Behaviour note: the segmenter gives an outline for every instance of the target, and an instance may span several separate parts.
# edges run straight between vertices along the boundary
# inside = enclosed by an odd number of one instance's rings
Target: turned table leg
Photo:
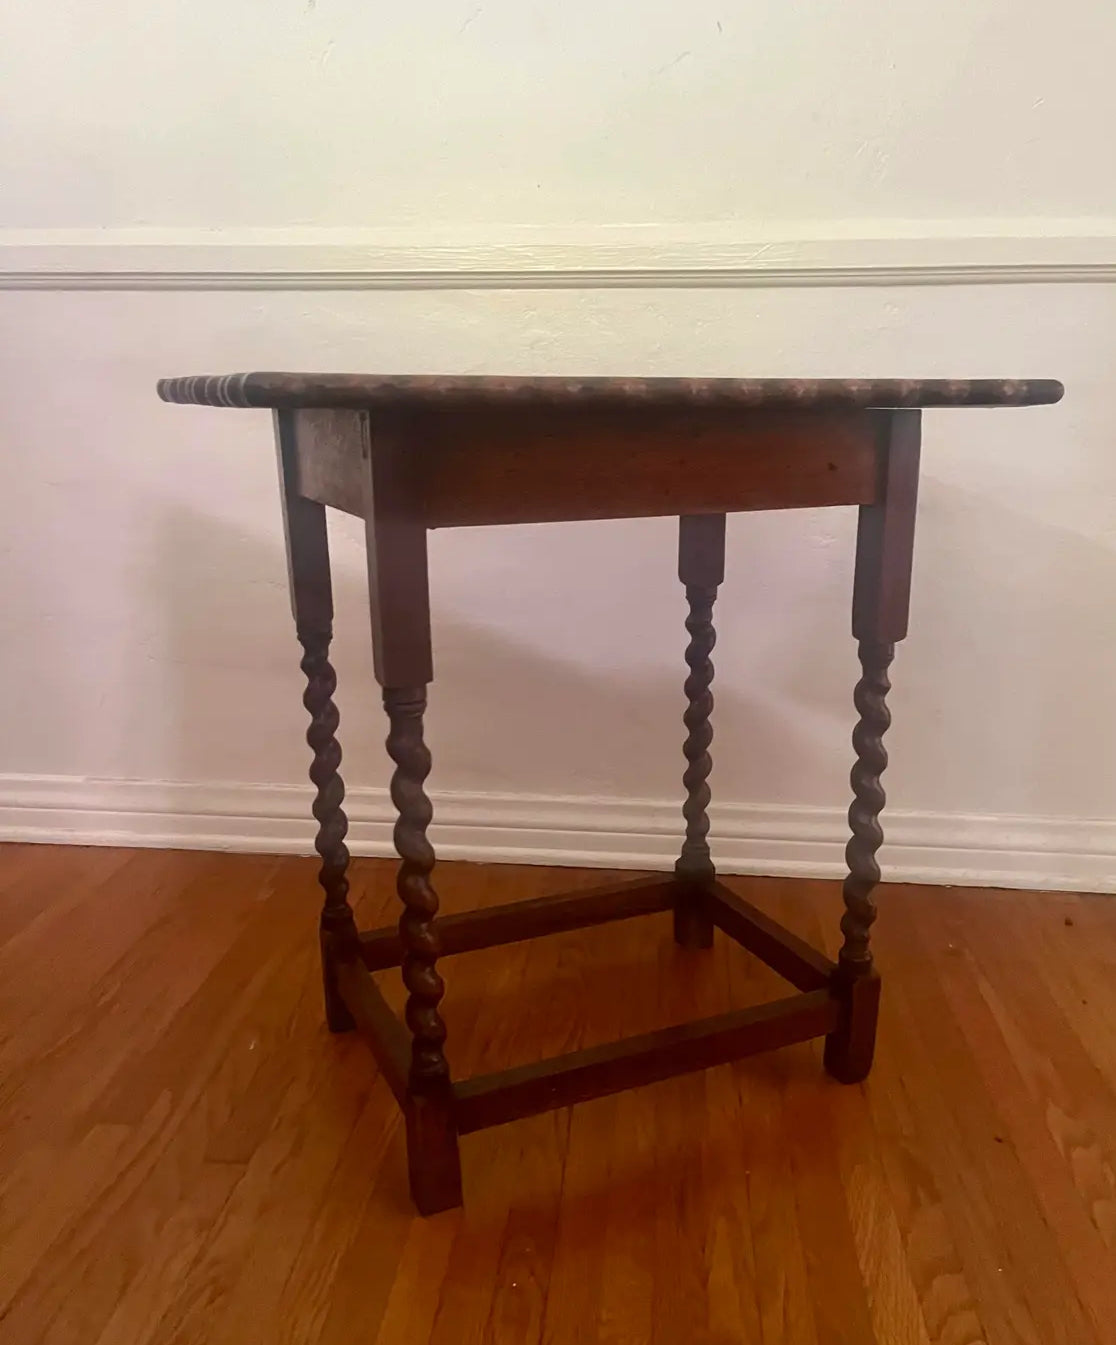
[[[422,734],[426,687],[383,689],[383,701],[389,717],[388,753],[395,764],[390,794],[398,815],[393,838],[401,860],[396,887],[404,908],[399,921],[403,980],[408,993],[404,1017],[412,1034],[410,1095],[405,1109],[412,1197],[421,1213],[431,1213],[461,1204],[462,1195],[457,1135],[450,1111],[450,1074],[443,1047],[447,1031],[438,1009],[445,987],[436,967],[439,946],[434,922],[439,902],[429,878],[436,858],[426,835],[433,809],[423,786],[432,762]]]
[[[423,730],[428,685],[433,676],[426,530],[415,476],[417,452],[404,442],[405,431],[385,425],[374,435],[367,420],[362,418],[366,536],[375,670],[389,722],[387,751],[395,766],[390,788],[397,815],[393,841],[401,860],[396,885],[403,908],[399,923],[402,975],[408,994],[405,1015],[413,1040],[405,1113],[411,1195],[420,1214],[431,1214],[462,1204],[461,1173],[449,1067],[444,1052],[446,1029],[438,1008],[445,989],[438,971],[437,896],[430,880],[436,857],[426,836],[433,810],[424,785],[432,765]]]
[[[882,739],[891,721],[886,699],[890,686],[888,672],[896,645],[907,633],[920,446],[920,416],[916,410],[878,414],[881,499],[860,509],[854,581],[853,625],[862,671],[853,696],[859,719],[852,737],[856,760],[850,777],[854,798],[848,814],[852,835],[846,849],[848,872],[843,888],[845,911],[841,923],[843,938],[834,985],[842,1004],[839,1027],[825,1039],[824,1062],[829,1073],[842,1082],[855,1083],[866,1077],[873,1061],[881,984],[870,950],[870,928],[877,915],[873,892],[881,877],[876,855],[884,839],[879,818],[886,799],[880,778],[888,762]]]
[[[711,948],[714,924],[700,903],[701,888],[716,876],[708,842],[710,790],[708,780],[713,765],[709,750],[713,735],[710,719],[714,701],[711,688],[714,672],[711,656],[717,635],[711,618],[718,587],[724,577],[725,514],[682,516],[679,521],[679,577],[685,586],[689,610],[685,625],[690,636],[685,658],[690,671],[684,685],[687,705],[683,718],[687,733],[683,751],[688,764],[682,778],[687,796],[682,808],[687,831],[674,871],[682,883],[674,909],[674,936],[677,943],[686,948]]]
[[[848,816],[852,835],[846,847],[847,876],[843,886],[844,914],[840,923],[844,941],[839,955],[837,976],[844,997],[841,1027],[826,1039],[824,1061],[828,1071],[843,1082],[857,1082],[868,1074],[873,1059],[880,989],[869,944],[870,928],[878,913],[872,894],[881,877],[876,854],[884,839],[879,817],[886,799],[880,778],[888,761],[882,738],[891,721],[885,698],[890,686],[887,670],[894,654],[894,644],[860,641],[859,654],[863,671],[853,696],[860,717],[852,738],[857,759],[850,776],[854,797]]]
[[[337,987],[335,959],[355,947],[357,936],[353,912],[348,901],[349,882],[346,875],[350,856],[344,839],[349,825],[343,808],[344,786],[339,771],[342,752],[335,736],[340,717],[332,698],[337,678],[328,657],[331,633],[328,627],[316,629],[299,626],[296,632],[305,652],[300,665],[308,680],[303,702],[312,717],[306,740],[314,753],[309,775],[317,790],[312,810],[319,825],[314,846],[321,859],[319,881],[325,894],[319,927],[327,1024],[332,1032],[352,1030],[354,1023]]]
[[[348,825],[343,807],[344,787],[339,771],[341,750],[336,738],[339,717],[333,698],[337,678],[328,656],[332,633],[333,607],[325,507],[301,496],[296,487],[298,415],[288,412],[276,412],[275,423],[291,601],[298,639],[304,651],[301,666],[307,680],[303,700],[311,718],[306,740],[314,753],[309,775],[317,790],[312,811],[319,825],[314,845],[322,861],[318,879],[325,894],[319,925],[326,1017],[331,1032],[350,1031],[355,1025],[338,989],[335,970],[336,957],[355,953],[357,934],[352,910],[348,902],[348,851],[344,841]]]

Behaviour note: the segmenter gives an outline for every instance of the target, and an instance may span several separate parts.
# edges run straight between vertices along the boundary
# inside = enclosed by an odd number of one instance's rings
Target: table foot
[[[823,1059],[827,1072],[839,1082],[850,1084],[861,1082],[870,1072],[874,1055],[880,996],[880,977],[873,971],[856,978],[847,985],[836,990],[840,1000],[840,1014],[837,1029],[826,1036]]]
[[[462,1206],[463,1200],[458,1134],[452,1111],[453,1101],[449,1090],[440,1090],[438,1094],[409,1096],[404,1108],[407,1140],[410,1193],[418,1213],[426,1216]]]

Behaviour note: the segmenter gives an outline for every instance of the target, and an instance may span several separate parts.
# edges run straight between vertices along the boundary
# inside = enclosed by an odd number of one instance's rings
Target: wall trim
[[[792,287],[1113,282],[1116,278],[1116,219],[1083,217],[1075,219],[727,222],[688,226],[644,225],[552,229],[460,230],[451,235],[418,229],[0,229],[0,290],[381,290]]]
[[[8,774],[0,777],[0,840],[283,853],[311,853],[310,786],[107,780]],[[435,794],[436,821],[431,836],[444,859],[661,869],[672,866],[678,844],[680,817],[678,801],[477,793]],[[1116,892],[1116,820],[922,813],[893,810],[886,815],[887,842],[881,856],[886,878],[896,881],[1105,892]],[[714,855],[723,872],[835,877],[843,875],[843,847],[847,835],[843,810],[728,803],[712,810]],[[350,846],[355,854],[390,855],[392,814],[386,790],[358,789],[349,792]]]

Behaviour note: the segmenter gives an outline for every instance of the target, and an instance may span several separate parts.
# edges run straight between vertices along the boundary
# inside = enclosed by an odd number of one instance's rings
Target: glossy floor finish
[[[0,1338],[16,1345],[225,1345],[404,1342],[727,1342],[1107,1345],[1116,1339],[1116,898],[885,888],[876,944],[885,988],[877,1066],[866,1086],[841,1087],[822,1074],[818,1042],[469,1136],[462,1141],[466,1208],[423,1221],[411,1216],[398,1112],[362,1041],[325,1033],[319,1003],[313,862],[307,859],[11,846],[0,849]],[[676,950],[664,915],[459,957],[446,964],[450,1062],[461,1076],[786,993],[775,976],[720,934],[712,955]],[[445,864],[439,867],[444,906],[452,911],[600,880],[597,874]],[[731,885],[834,952],[839,900],[834,884],[737,879]],[[354,893],[363,925],[391,919],[392,866],[368,859],[354,864]]]

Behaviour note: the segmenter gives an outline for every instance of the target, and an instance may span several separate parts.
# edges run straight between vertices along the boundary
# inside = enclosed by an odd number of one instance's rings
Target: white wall
[[[1116,888],[1116,629],[1112,621],[1115,470],[1109,391],[1116,338],[1116,180],[1101,170],[1116,95],[1103,67],[1116,39],[1116,16],[1085,0],[1049,6],[976,4],[758,3],[368,5],[351,0],[117,7],[110,16],[64,0],[19,1],[0,16],[0,211],[0,543],[6,559],[0,675],[0,828],[5,836],[305,846],[301,686],[287,606],[268,416],[163,406],[153,396],[158,375],[261,367],[416,371],[1063,377],[1068,399],[1055,409],[928,414],[911,635],[894,668],[892,873]],[[437,533],[433,541],[437,673],[429,725],[446,852],[665,863],[676,845],[683,632],[672,523],[657,521]],[[715,835],[729,868],[829,872],[839,866],[856,662],[847,623],[854,511],[736,517],[719,617]],[[352,520],[339,519],[335,534],[343,734],[359,846],[386,845],[382,727],[370,668],[361,541]]]
[[[1103,168],[1116,106],[1111,70],[1114,18],[1097,0],[1013,0],[731,0],[429,0],[409,5],[379,0],[120,0],[109,8],[68,0],[5,0],[0,180],[17,186],[4,210],[9,225],[26,227],[431,225],[589,224],[738,220],[1113,214],[1116,182]]]

